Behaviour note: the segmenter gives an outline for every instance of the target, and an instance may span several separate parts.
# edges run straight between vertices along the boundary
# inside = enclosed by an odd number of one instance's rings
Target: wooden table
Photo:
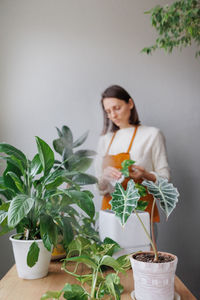
[[[63,271],[61,271],[61,262],[51,262],[49,269],[49,273],[47,277],[41,279],[31,280],[25,280],[18,278],[16,268],[14,265],[0,282],[0,300],[39,300],[44,293],[49,290],[61,290],[67,282],[73,284],[78,283],[74,277],[69,275]],[[134,287],[132,272],[132,270],[128,270],[126,275],[120,274],[121,282],[124,287],[124,291],[121,297],[122,300],[130,300],[132,299],[130,295]],[[181,296],[181,300],[197,300],[182,282],[177,276],[175,279],[175,289],[177,293]],[[82,267],[81,273],[84,273],[84,267]]]

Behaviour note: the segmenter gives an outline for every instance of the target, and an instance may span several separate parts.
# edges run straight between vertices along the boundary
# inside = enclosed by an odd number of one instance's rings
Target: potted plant
[[[60,299],[62,296],[66,299],[86,300],[91,299],[105,299],[106,295],[113,298],[109,298],[119,300],[123,290],[118,273],[121,272],[126,273],[124,272],[130,268],[129,256],[122,256],[115,260],[112,256],[115,251],[119,249],[119,245],[110,239],[105,239],[103,243],[97,243],[79,236],[70,243],[68,255],[63,264],[62,269],[69,274],[75,277],[80,284],[72,284],[66,283],[64,287],[61,291],[47,291],[41,298],[41,300],[50,299]],[[81,271],[84,267],[85,274],[79,274],[79,264],[81,264]],[[109,272],[104,272],[107,268],[109,266]]]
[[[66,248],[72,240],[76,232],[73,228],[82,229],[83,225],[79,226],[77,219],[79,212],[75,209],[74,204],[86,213],[85,219],[92,224],[95,210],[90,191],[82,191],[79,185],[72,180],[72,176],[76,176],[80,173],[75,170],[71,172],[61,168],[67,160],[55,168],[55,162],[54,153],[47,143],[38,137],[36,137],[37,148],[38,152],[30,161],[25,154],[20,150],[11,145],[4,143],[0,143],[0,153],[4,154],[0,158],[6,161],[6,167],[0,179],[0,193],[1,197],[0,214],[1,235],[10,231],[16,228],[17,234],[11,237],[14,251],[18,244],[27,250],[20,250],[15,253],[16,264],[19,277],[30,279],[44,277],[48,271],[48,264],[50,260],[52,248],[57,245],[59,232],[63,235],[63,243]],[[68,188],[60,188],[60,185],[65,182],[70,184]],[[41,266],[39,262],[42,257],[43,253],[45,260],[44,266]],[[23,260],[18,262],[18,257]]]
[[[115,190],[112,196],[111,207],[123,227],[126,223],[133,211],[138,218],[147,236],[152,247],[153,251],[136,253],[130,256],[131,264],[133,269],[134,283],[135,288],[134,295],[137,300],[174,300],[174,279],[177,262],[177,257],[171,254],[157,251],[155,243],[151,238],[137,211],[137,207],[140,196],[138,189],[133,180],[128,181],[127,190],[124,190],[121,184],[116,183]],[[154,198],[154,202],[152,208],[151,223],[153,223],[153,213],[156,200],[159,201],[160,206],[166,215],[167,219],[175,207],[178,200],[179,193],[175,187],[164,178],[159,177],[155,183],[151,181],[143,180],[142,185],[147,188],[148,192],[152,194]]]
[[[130,216],[125,226],[122,227],[116,218],[113,210],[101,210],[99,214],[99,234],[102,241],[107,237],[111,238],[119,244],[121,248],[116,254],[115,252],[115,257],[120,255],[129,254],[140,250],[145,251],[150,251],[150,244],[149,240],[139,222],[137,217],[133,212]],[[144,211],[147,206],[147,202],[143,200],[138,202],[137,207],[137,211],[149,234],[150,234],[150,220],[149,213]],[[129,177],[129,167],[135,163],[133,160],[124,160],[121,167],[122,179]],[[136,186],[141,197],[146,196],[146,188],[142,185],[136,182]],[[106,225],[109,224],[109,226]]]

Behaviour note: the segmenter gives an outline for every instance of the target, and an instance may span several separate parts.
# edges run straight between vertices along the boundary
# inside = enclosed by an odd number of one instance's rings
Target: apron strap
[[[135,126],[135,128],[131,141],[127,151],[127,153],[129,153],[131,149],[133,142],[137,132],[137,130],[139,126]],[[118,131],[115,131],[111,139],[109,144],[105,155],[108,155],[109,151],[115,136],[117,132]]]
[[[117,131],[115,131],[108,146],[107,150],[105,155],[108,155],[109,151],[115,136]]]
[[[134,139],[136,135],[137,130],[139,126],[135,126],[135,128],[131,141],[127,151],[127,153],[129,153],[131,149]]]

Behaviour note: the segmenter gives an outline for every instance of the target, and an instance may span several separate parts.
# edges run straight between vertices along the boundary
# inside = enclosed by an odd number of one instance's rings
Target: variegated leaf
[[[122,225],[123,226],[124,226],[132,212],[137,206],[138,201],[140,198],[140,196],[133,180],[129,180],[127,187],[125,191],[121,184],[118,183],[116,184],[114,193],[112,195],[112,199],[110,202],[112,209],[115,213],[115,215],[119,218]]]
[[[172,183],[169,183],[167,179],[160,177],[159,176],[156,183],[155,183],[151,181],[146,181],[148,180],[143,181],[142,184],[147,187],[149,193],[152,194],[155,199],[159,201],[161,209],[165,212],[167,219],[176,206],[176,204],[178,201],[179,192],[178,192],[177,188],[174,187]]]

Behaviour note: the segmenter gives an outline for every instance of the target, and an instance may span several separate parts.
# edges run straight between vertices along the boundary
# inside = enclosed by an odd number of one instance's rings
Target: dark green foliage
[[[94,176],[84,173],[91,165],[93,160],[90,156],[95,156],[96,152],[92,150],[79,150],[74,152],[74,148],[81,146],[88,137],[88,131],[75,141],[73,141],[73,135],[69,127],[63,126],[61,130],[57,128],[59,138],[53,141],[53,146],[56,152],[62,156],[62,161],[56,161],[57,166],[65,169],[69,172],[76,172],[76,174],[71,174],[70,179],[78,185],[85,185],[97,183],[97,179]]]

